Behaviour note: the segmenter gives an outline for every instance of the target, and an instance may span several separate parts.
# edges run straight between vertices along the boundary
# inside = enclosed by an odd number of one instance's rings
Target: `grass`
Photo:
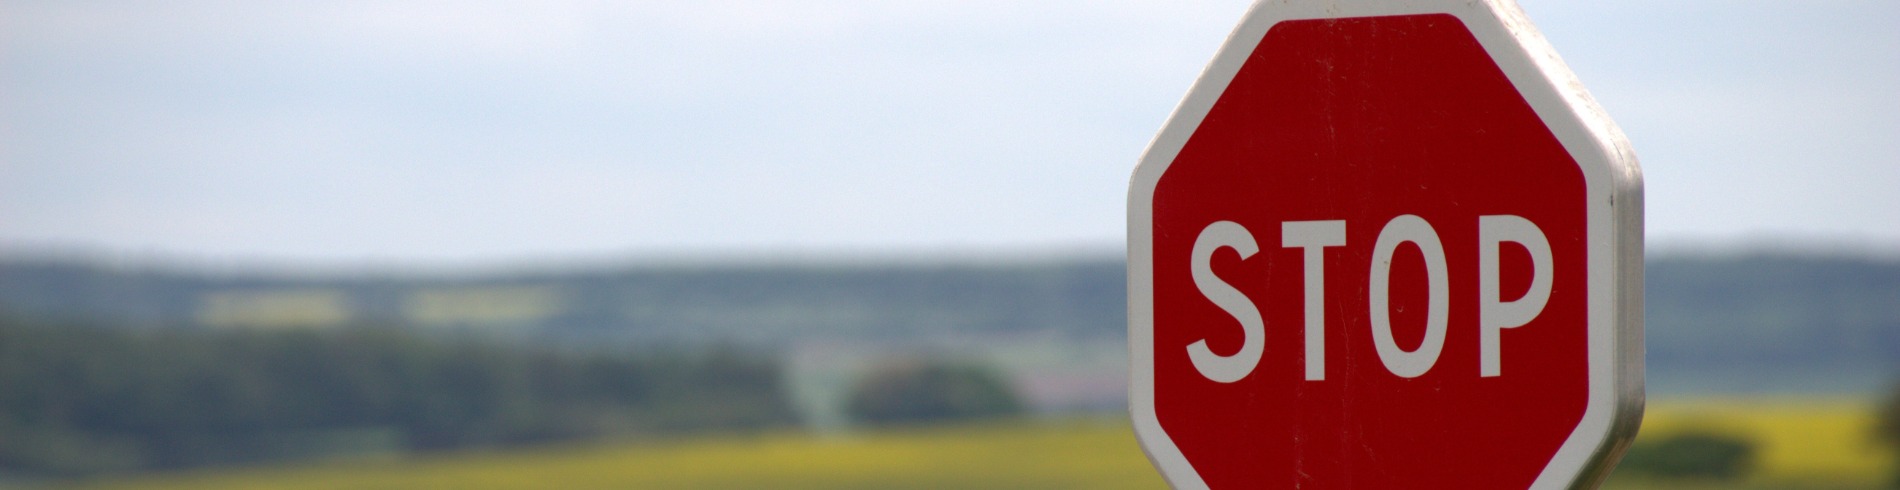
[[[1121,421],[1071,421],[1055,423],[1024,422],[870,432],[849,436],[821,437],[795,433],[711,437],[677,441],[569,446],[505,452],[469,453],[385,461],[337,462],[300,466],[159,475],[90,483],[89,489],[394,489],[661,488],[668,489],[757,488],[793,489],[992,488],[1084,489],[1165,488]],[[1871,403],[1858,399],[1706,399],[1651,403],[1640,439],[1645,440],[1690,431],[1714,431],[1754,440],[1760,450],[1757,471],[1741,482],[1652,481],[1625,474],[1614,475],[1605,488],[1621,490],[1674,489],[1868,489],[1886,480],[1894,456],[1868,439],[1873,420]]]

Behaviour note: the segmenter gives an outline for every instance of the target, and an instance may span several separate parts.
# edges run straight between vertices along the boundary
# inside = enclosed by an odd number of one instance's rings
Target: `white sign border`
[[[1533,489],[1596,488],[1607,475],[1636,434],[1644,408],[1643,345],[1643,195],[1641,170],[1626,138],[1586,90],[1513,0],[1339,0],[1317,1],[1260,0],[1252,6],[1144,152],[1131,178],[1128,221],[1128,310],[1131,369],[1129,399],[1133,428],[1145,453],[1167,481],[1176,488],[1207,488],[1206,484],[1161,427],[1154,406],[1152,199],[1156,184],[1269,29],[1281,21],[1290,20],[1446,13],[1461,20],[1579,165],[1586,180],[1588,234],[1588,321],[1589,393],[1583,418],[1532,484]]]

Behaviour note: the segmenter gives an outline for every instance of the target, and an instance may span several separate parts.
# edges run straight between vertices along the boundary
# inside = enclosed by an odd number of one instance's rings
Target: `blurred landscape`
[[[462,478],[511,458],[633,460],[700,457],[705,477],[687,486],[691,471],[609,466],[579,472],[620,486],[734,488],[788,477],[768,471],[748,477],[722,469],[780,452],[851,455],[908,446],[947,466],[876,476],[874,466],[814,476],[813,488],[885,487],[933,472],[961,474],[956,465],[1033,446],[1081,450],[1069,473],[1153,475],[1125,430],[1125,277],[1119,258],[1079,256],[1061,259],[532,267],[471,272],[233,272],[162,263],[14,256],[0,266],[0,484],[53,484],[160,473],[174,476],[113,484],[253,487],[291,473],[225,477],[217,468],[312,464],[383,474],[387,488],[414,487],[413,478]],[[1862,488],[1885,482],[1892,460],[1876,433],[1876,412],[1900,358],[1900,261],[1847,253],[1664,253],[1647,264],[1649,409],[1644,441],[1714,436],[1716,463],[1741,474],[1695,476],[1723,482],[1763,481]],[[1023,467],[985,476],[926,480],[962,487],[1008,486],[1098,488],[1101,484],[1061,484],[1063,471]],[[1624,468],[1668,477],[1671,466],[1627,461]],[[1667,459],[1640,443],[1630,461]],[[319,487],[361,487],[330,477],[283,479],[331,483]],[[1145,488],[1159,481],[1146,477],[1113,481]]]
[[[0,0],[0,489],[13,488],[827,488],[1161,488],[1128,428],[1124,261],[1128,169],[1253,1],[823,2],[309,2]],[[1638,148],[1646,176],[1648,412],[1641,433],[1607,488],[1852,489],[1900,486],[1900,192],[1900,90],[1900,1],[1860,0],[1793,6],[1775,2],[1522,0],[1529,16]]]

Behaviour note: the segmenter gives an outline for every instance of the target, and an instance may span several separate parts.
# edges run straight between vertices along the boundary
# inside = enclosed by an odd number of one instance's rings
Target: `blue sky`
[[[80,248],[120,253],[325,263],[450,263],[570,257],[986,252],[1117,249],[1122,240],[1126,181],[1137,157],[1249,2],[935,1],[720,2],[75,2],[0,0],[0,249]],[[1525,9],[1633,141],[1647,173],[1649,233],[1654,244],[1847,243],[1900,250],[1900,3],[1885,0],[1825,2],[1524,0]]]

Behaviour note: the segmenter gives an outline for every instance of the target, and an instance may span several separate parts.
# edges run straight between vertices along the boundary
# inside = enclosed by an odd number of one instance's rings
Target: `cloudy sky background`
[[[1123,240],[1125,184],[1136,158],[1249,3],[1241,0],[1203,1],[443,2],[85,2],[0,0],[0,250],[80,249],[122,254],[313,263],[460,263],[576,257],[978,253],[1117,249]],[[1722,247],[1771,242],[1900,250],[1900,26],[1900,1],[1523,1],[1524,8],[1631,138],[1646,169],[1651,244]]]

